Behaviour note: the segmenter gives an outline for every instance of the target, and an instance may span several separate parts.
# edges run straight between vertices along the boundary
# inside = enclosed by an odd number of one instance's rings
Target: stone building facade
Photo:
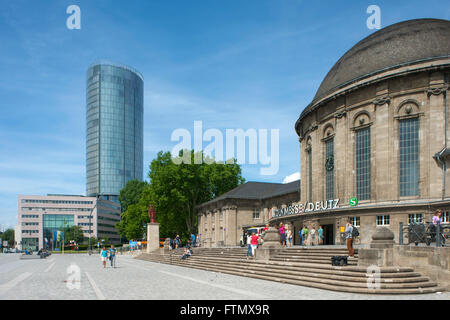
[[[360,243],[368,243],[377,226],[387,226],[395,233],[395,242],[399,241],[400,223],[407,224],[414,221],[431,221],[431,216],[438,207],[444,210],[444,222],[449,222],[450,200],[449,143],[450,131],[448,93],[450,78],[450,21],[433,19],[418,19],[395,24],[374,33],[357,44],[338,61],[323,81],[313,100],[301,114],[295,126],[300,141],[301,187],[300,208],[297,213],[286,214],[272,218],[270,223],[288,222],[298,229],[305,223],[307,227],[325,225],[329,244],[343,243],[341,229],[345,224],[347,217],[351,217],[360,230]],[[328,200],[339,200],[336,206],[324,206]]]
[[[234,189],[227,193],[197,207],[198,211],[198,232],[200,240],[203,246],[210,247],[235,246],[239,245],[242,234],[246,228],[255,227],[263,227],[269,222],[277,208],[287,207],[290,203],[297,202],[300,197],[300,180],[286,184],[251,182],[246,183]]]

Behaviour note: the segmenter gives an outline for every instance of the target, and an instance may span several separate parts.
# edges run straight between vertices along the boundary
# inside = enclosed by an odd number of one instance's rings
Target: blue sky
[[[132,66],[140,71],[145,79],[144,114],[144,175],[148,174],[148,166],[159,150],[169,151],[177,144],[170,140],[171,133],[179,127],[193,131],[194,120],[202,120],[204,129],[280,129],[280,168],[278,174],[271,176],[260,176],[260,165],[244,165],[243,174],[247,181],[283,182],[284,178],[299,171],[299,144],[293,127],[303,108],[311,101],[323,78],[338,59],[357,42],[375,31],[366,28],[367,6],[374,4],[380,6],[382,27],[405,20],[417,18],[450,18],[449,1],[369,1],[231,0],[74,1],[42,1],[0,0],[0,98],[2,111],[0,117],[0,228],[13,227],[17,220],[17,195],[54,193],[85,194],[85,90],[86,72],[90,64],[100,59],[107,59]],[[68,30],[66,8],[73,3],[81,7],[81,30]]]

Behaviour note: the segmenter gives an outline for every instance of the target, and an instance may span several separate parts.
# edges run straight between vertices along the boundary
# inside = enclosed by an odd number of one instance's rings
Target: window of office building
[[[377,218],[376,222],[377,226],[383,226],[390,225],[390,215],[380,215],[382,216],[377,216]]]
[[[423,214],[409,214],[408,217],[408,224],[417,223],[423,223]]]
[[[326,169],[326,198],[327,200],[334,199],[334,139],[333,139],[326,141],[325,167]]]
[[[419,118],[413,118],[399,121],[399,130],[400,164],[400,196],[415,196],[419,195]]]
[[[371,196],[371,174],[370,172],[371,168],[370,164],[371,148],[370,132],[370,128],[365,128],[356,131],[356,192],[358,200],[369,200]]]

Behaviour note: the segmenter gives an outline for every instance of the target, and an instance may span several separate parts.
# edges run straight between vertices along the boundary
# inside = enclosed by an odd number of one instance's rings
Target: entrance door
[[[327,245],[334,245],[334,225],[332,224],[328,224],[330,225],[322,225],[323,230],[324,243],[322,244]]]

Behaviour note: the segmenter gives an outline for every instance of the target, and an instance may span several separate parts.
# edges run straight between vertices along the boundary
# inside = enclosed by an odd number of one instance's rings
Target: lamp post
[[[97,207],[98,201],[99,199],[97,194],[96,198],[96,202],[94,206],[91,210],[89,217],[89,235],[88,250],[88,254],[91,255],[91,221],[93,210]]]

